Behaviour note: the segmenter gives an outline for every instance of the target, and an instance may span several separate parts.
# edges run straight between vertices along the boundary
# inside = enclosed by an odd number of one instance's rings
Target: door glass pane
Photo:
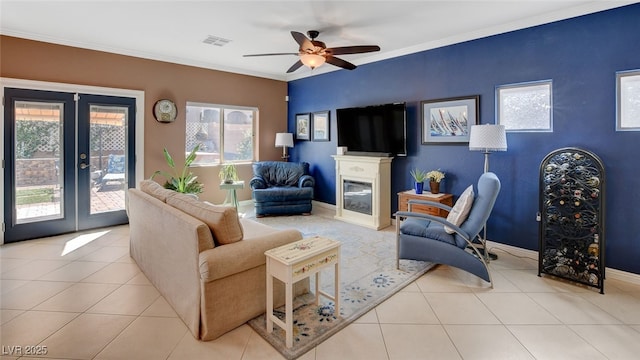
[[[90,166],[91,195],[90,208],[91,214],[113,211],[125,210],[125,193],[128,175],[126,158],[127,150],[127,126],[126,128],[128,109],[125,107],[97,105],[91,105],[90,110],[90,154],[88,162]]]
[[[30,101],[15,101],[15,172],[14,176],[15,192],[15,223],[19,224],[37,221],[62,218],[64,213],[63,178],[64,171],[62,158],[64,145],[61,130],[63,122],[64,104],[60,103],[34,102]]]

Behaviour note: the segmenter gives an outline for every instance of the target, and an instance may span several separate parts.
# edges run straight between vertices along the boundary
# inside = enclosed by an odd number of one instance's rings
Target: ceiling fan
[[[327,48],[324,42],[315,40],[320,32],[316,30],[309,30],[307,33],[309,38],[299,32],[291,31],[291,35],[299,45],[298,53],[274,53],[243,55],[246,57],[283,55],[294,55],[301,58],[287,70],[287,74],[293,72],[303,65],[313,69],[325,63],[325,62],[345,69],[352,70],[356,68],[356,65],[334,56],[335,55],[353,54],[379,51],[380,47],[376,45],[347,46],[341,47]]]

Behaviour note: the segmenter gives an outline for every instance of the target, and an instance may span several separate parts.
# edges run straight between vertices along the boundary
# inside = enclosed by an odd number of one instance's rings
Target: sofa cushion
[[[459,227],[467,218],[469,214],[471,208],[473,204],[474,197],[473,186],[471,185],[466,188],[457,201],[449,213],[447,217],[447,221]],[[448,234],[452,234],[456,232],[452,228],[445,226],[444,228]]]
[[[437,240],[451,244],[456,244],[454,237],[446,232],[443,225],[439,223],[424,219],[411,218],[402,222],[400,229],[401,234],[410,235]]]
[[[243,229],[239,221],[235,207],[211,205],[198,200],[191,196],[183,194],[177,194],[166,199],[168,204],[200,220],[209,226],[217,245],[221,245],[233,243],[242,240],[243,236]]]
[[[287,202],[299,200],[303,200],[310,202],[313,198],[313,188],[305,187],[306,188],[290,187],[272,187],[265,189],[255,189],[252,194],[255,201],[260,202]]]
[[[140,190],[152,196],[161,201],[166,202],[167,198],[176,194],[176,192],[165,188],[156,182],[155,181],[146,179],[140,182]]]

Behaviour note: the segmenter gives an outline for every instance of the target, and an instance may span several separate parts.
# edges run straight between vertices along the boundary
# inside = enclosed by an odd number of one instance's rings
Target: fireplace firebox
[[[345,180],[343,183],[343,207],[347,210],[369,215],[372,215],[372,191],[371,183],[349,180]]]

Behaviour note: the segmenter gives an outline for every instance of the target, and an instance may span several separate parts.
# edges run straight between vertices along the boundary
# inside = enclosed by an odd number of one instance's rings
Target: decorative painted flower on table
[[[445,173],[439,170],[431,170],[433,171],[429,171],[426,175],[430,182],[436,182],[438,183],[442,181],[445,177]]]

